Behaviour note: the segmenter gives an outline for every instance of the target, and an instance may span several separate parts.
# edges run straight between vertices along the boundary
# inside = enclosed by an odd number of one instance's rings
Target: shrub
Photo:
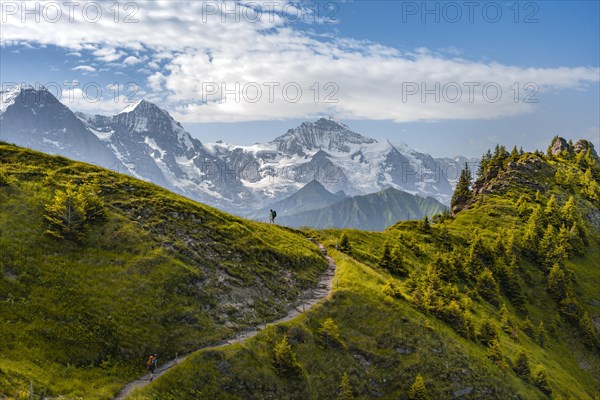
[[[13,178],[9,176],[3,168],[0,168],[0,187],[4,186],[8,186],[13,182]]]

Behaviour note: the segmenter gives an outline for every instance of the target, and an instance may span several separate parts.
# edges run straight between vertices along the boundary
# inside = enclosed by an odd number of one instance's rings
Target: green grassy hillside
[[[70,398],[112,398],[123,384],[144,372],[144,362],[149,353],[156,352],[162,361],[231,335],[235,332],[282,315],[303,289],[316,283],[326,264],[317,247],[300,234],[288,229],[242,220],[168,192],[156,186],[93,166],[0,143],[0,398],[28,397],[29,382],[33,381],[35,395],[66,396]],[[54,211],[64,214],[66,201],[71,201],[70,230],[61,227],[65,220],[57,219],[53,223],[45,217],[47,206],[54,204]],[[68,239],[53,237],[48,231]],[[97,214],[94,207],[103,208]]]
[[[365,232],[354,230],[309,231],[327,245],[338,266],[333,296],[330,300],[291,322],[268,328],[242,345],[199,352],[132,397],[136,399],[346,399],[351,398],[430,399],[595,399],[599,397],[600,367],[597,325],[600,320],[599,265],[600,253],[600,166],[592,151],[576,145],[550,155],[510,152],[500,148],[484,158],[476,183],[464,186],[454,200],[455,216],[443,215],[429,221],[403,221],[383,232]]]

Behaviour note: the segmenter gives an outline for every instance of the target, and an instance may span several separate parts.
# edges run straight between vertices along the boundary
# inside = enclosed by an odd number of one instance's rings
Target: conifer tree
[[[569,227],[576,221],[577,217],[576,218],[575,202],[573,196],[570,196],[567,201],[564,205],[560,210],[561,217],[564,223]]]
[[[570,289],[570,282],[562,267],[558,264],[554,264],[552,268],[550,269],[547,280],[548,282],[548,292],[559,302],[566,298]]]
[[[352,392],[352,390],[347,372],[344,372],[339,388],[338,397],[337,395],[337,400],[350,400],[354,398]]]
[[[420,374],[418,374],[414,382],[410,388],[408,394],[410,400],[430,400],[430,398],[426,388],[424,380]]]
[[[547,337],[547,333],[542,320],[540,323],[537,328],[536,333],[536,335],[537,341],[540,346],[540,347],[544,347]]]
[[[536,254],[537,252],[539,241],[544,232],[544,215],[540,205],[538,205],[533,211],[530,216],[527,222],[523,236],[523,248],[528,250],[530,254]]]
[[[477,278],[477,290],[480,296],[486,300],[491,304],[497,306],[499,303],[499,287],[491,271],[486,268],[481,273]]]
[[[488,346],[487,355],[488,359],[489,359],[502,369],[506,368],[506,363],[504,359],[504,354],[499,340],[496,338],[491,341]]]
[[[481,325],[479,330],[478,337],[481,343],[487,346],[494,340],[497,339],[498,335],[496,325],[492,319],[488,318],[484,318]]]
[[[467,163],[465,163],[465,166],[461,173],[454,192],[453,196],[451,200],[451,208],[453,208],[459,204],[463,204],[470,200],[472,196],[472,193],[470,188],[472,179],[471,173]]]
[[[523,332],[529,336],[531,338],[535,340],[536,336],[536,333],[534,325],[528,317],[527,316],[525,320],[523,323],[522,328]]]
[[[556,201],[555,195],[552,194],[548,201],[544,210],[545,218],[546,222],[553,225],[558,226],[560,221],[560,211]]]
[[[298,372],[301,368],[297,361],[295,352],[294,353],[288,340],[287,334],[285,334],[280,342],[276,345],[274,355],[274,364],[278,373],[283,374],[293,374]]]
[[[402,255],[402,251],[400,245],[396,244],[393,249],[391,253],[391,271],[396,274],[400,276],[408,276],[408,270]]]
[[[514,322],[506,305],[507,304],[503,304],[499,310],[501,327],[503,331],[509,334],[513,332],[515,326]]]
[[[425,231],[429,231],[431,228],[430,222],[428,217],[426,214],[423,218],[422,223],[421,221],[421,226]]]
[[[534,384],[542,391],[547,394],[550,394],[552,391],[549,384],[546,369],[542,364],[538,364],[531,373],[531,376]]]
[[[328,346],[331,342],[331,344],[338,345],[344,347],[344,344],[342,340],[340,335],[338,326],[332,318],[328,318],[323,321],[319,330],[319,331]]]
[[[390,270],[392,265],[392,255],[390,249],[390,245],[387,241],[383,246],[383,253],[382,251],[381,256],[379,259],[379,266],[388,270]]]
[[[338,247],[340,251],[345,252],[349,252],[351,248],[348,236],[347,236],[346,232],[343,232],[340,237],[339,245]]]
[[[525,380],[529,379],[531,374],[528,355],[522,350],[518,351],[514,364],[515,364],[515,368],[514,366],[515,371],[519,376]]]
[[[45,217],[50,226],[45,233],[59,239],[65,239],[79,241],[84,237],[87,226],[86,200],[84,195],[78,191],[73,183],[68,183],[64,190],[56,190],[53,201],[45,207]]]

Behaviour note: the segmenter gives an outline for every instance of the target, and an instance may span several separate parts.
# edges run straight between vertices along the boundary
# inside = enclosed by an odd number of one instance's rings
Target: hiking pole
[[[34,396],[33,389],[33,383],[30,379],[30,391],[29,389],[30,395],[30,400],[33,400]]]

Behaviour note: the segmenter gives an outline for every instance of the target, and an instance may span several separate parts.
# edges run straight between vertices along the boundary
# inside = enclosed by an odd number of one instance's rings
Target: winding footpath
[[[328,263],[328,268],[322,275],[316,287],[307,289],[299,298],[297,304],[289,309],[287,314],[281,318],[270,322],[269,324],[275,324],[288,321],[307,311],[324,299],[330,296],[333,288],[333,280],[335,275],[336,267],[335,263],[331,257],[327,255],[327,249],[321,244],[317,245]],[[145,387],[153,380],[161,376],[178,363],[184,361],[191,353],[185,355],[169,361],[157,368],[153,375],[147,374],[140,378],[129,383],[124,386],[114,400],[123,400],[136,389]],[[226,346],[231,344],[243,342],[248,339],[257,335],[262,330],[257,327],[252,329],[241,332],[230,338],[218,343],[205,346],[195,350],[214,349]]]

